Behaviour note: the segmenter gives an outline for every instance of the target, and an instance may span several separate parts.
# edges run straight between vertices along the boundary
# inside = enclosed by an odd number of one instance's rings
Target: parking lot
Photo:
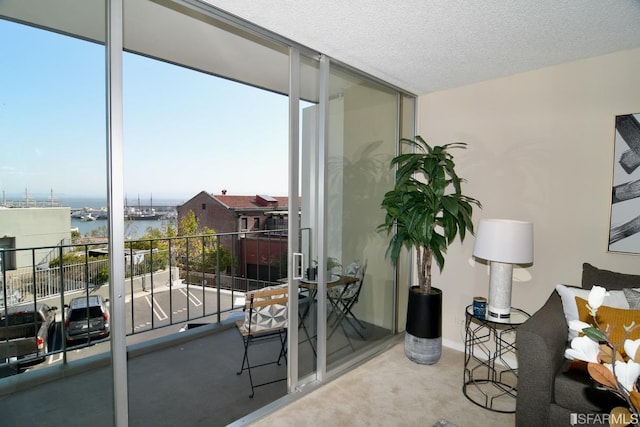
[[[199,286],[192,286],[181,285],[173,287],[170,292],[168,287],[156,289],[152,292],[148,291],[137,292],[132,298],[126,300],[126,320],[127,334],[136,333],[173,324],[181,324],[186,323],[191,319],[209,316],[215,314],[218,308],[218,299],[216,289]],[[221,291],[220,298],[220,305],[223,310],[231,308],[232,298],[231,293],[227,291]],[[235,293],[234,300],[243,295]]]
[[[187,328],[189,323],[211,323],[217,321],[218,298],[216,289],[194,285],[189,286],[181,284],[170,288],[165,285],[146,291],[138,291],[131,297],[127,297],[125,301],[127,340],[127,345],[153,338],[178,332]],[[67,360],[74,360],[109,351],[109,339],[90,343],[88,347],[86,342],[77,347],[67,348]],[[62,351],[63,347],[63,331],[61,323],[62,313],[58,310],[56,322],[51,330],[48,342],[50,352]],[[64,355],[60,352],[48,357],[45,362],[28,367],[27,370],[33,370],[62,362]],[[232,296],[230,291],[220,291],[220,305],[223,311],[232,307]],[[244,294],[235,292],[233,298],[235,307],[242,307],[244,303]],[[0,377],[13,374],[11,369],[4,375],[0,371]],[[225,319],[228,314],[223,313],[220,318]]]

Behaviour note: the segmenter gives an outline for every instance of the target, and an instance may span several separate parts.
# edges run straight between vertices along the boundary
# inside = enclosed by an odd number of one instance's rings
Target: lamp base
[[[508,313],[500,313],[494,310],[488,310],[487,313],[487,318],[490,319],[495,319],[499,320],[508,319],[510,318],[510,309]]]
[[[510,317],[511,307],[512,274],[513,270],[513,265],[509,263],[503,263],[495,261],[490,261],[490,279],[489,296],[487,308],[488,318],[499,319],[507,319]]]

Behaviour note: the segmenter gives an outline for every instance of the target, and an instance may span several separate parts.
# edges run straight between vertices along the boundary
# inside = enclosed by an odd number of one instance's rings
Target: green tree
[[[105,225],[103,225],[91,230],[90,237],[108,237],[108,227]]]
[[[127,274],[142,274],[166,268],[169,262],[169,241],[170,233],[175,234],[172,228],[164,232],[160,228],[154,227],[147,227],[145,234],[141,236],[138,240],[134,240],[127,242],[127,253],[138,251],[149,251],[142,262],[138,264],[131,264],[130,269],[133,272]]]
[[[212,273],[215,273],[219,263],[219,270],[223,271],[236,264],[229,250],[218,244],[218,241],[215,230],[208,227],[201,227],[197,218],[193,211],[189,211],[184,217],[182,217],[178,226],[178,235],[183,237],[174,240],[172,244],[172,250],[179,264],[185,268],[188,266],[189,270]]]
[[[149,250],[153,248],[160,249],[168,249],[168,237],[172,237],[174,236],[169,236],[167,232],[163,232],[160,228],[152,227],[147,227],[145,233],[139,239],[130,241],[128,243],[128,248],[143,250]]]

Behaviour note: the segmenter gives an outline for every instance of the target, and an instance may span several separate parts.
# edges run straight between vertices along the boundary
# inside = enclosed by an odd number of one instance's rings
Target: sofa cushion
[[[625,274],[597,268],[588,263],[583,263],[582,282],[582,288],[589,289],[594,285],[605,287],[608,290],[620,290],[624,288],[640,288],[640,275]]]
[[[560,372],[555,376],[554,391],[554,399],[555,403],[574,412],[608,412],[613,408],[617,406],[625,405],[624,401],[611,392],[598,386],[589,376],[585,370],[567,369],[568,360]]]

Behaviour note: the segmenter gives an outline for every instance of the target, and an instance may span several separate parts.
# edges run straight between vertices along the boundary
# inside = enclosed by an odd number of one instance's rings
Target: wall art
[[[615,140],[613,174],[613,183],[611,203],[611,213],[609,235],[609,251],[640,254],[640,113],[615,116]]]

